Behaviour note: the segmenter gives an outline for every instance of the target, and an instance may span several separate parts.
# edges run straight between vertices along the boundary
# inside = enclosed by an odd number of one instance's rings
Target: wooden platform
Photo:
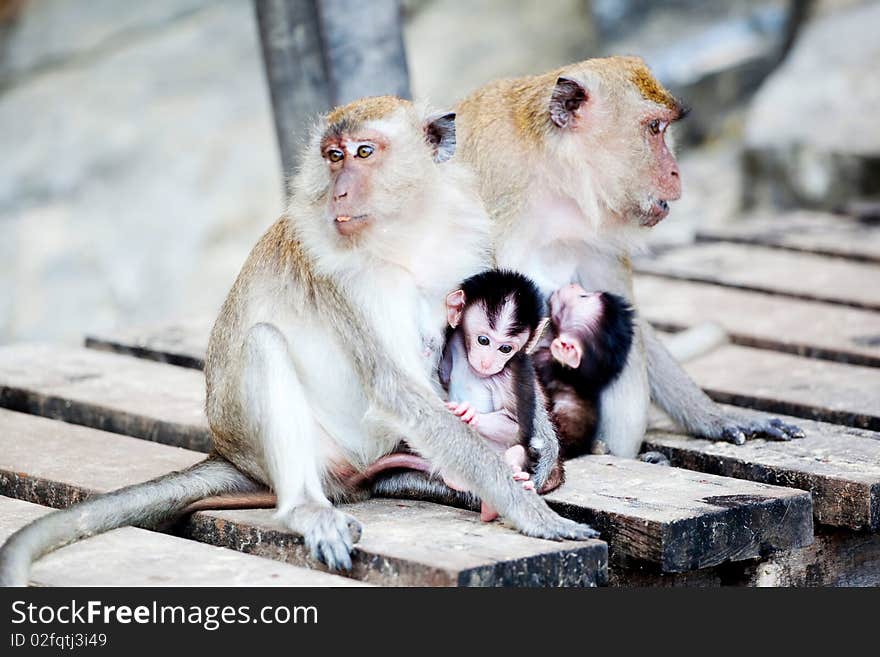
[[[658,412],[645,447],[666,453],[675,467],[667,468],[609,457],[582,457],[569,462],[567,484],[547,498],[560,513],[595,525],[602,540],[557,543],[523,537],[501,522],[480,523],[473,513],[421,501],[375,500],[348,506],[365,527],[347,578],[325,574],[307,555],[300,538],[280,525],[269,510],[200,512],[171,529],[172,535],[128,528],[66,548],[42,562],[34,574],[34,584],[100,584],[101,577],[85,570],[67,579],[54,561],[98,553],[114,564],[121,549],[101,541],[155,541],[155,563],[122,562],[135,582],[223,583],[225,565],[204,553],[205,567],[158,569],[163,554],[179,554],[184,565],[194,549],[248,562],[242,567],[257,583],[277,578],[284,583],[472,586],[727,585],[880,585],[880,229],[829,215],[796,213],[779,217],[752,217],[748,222],[701,234],[699,242],[638,263],[636,290],[642,314],[664,332],[677,331],[710,319],[724,326],[732,342],[686,364],[689,373],[716,399],[752,413],[783,413],[806,430],[806,439],[783,443],[754,439],[739,447],[684,436]],[[0,435],[0,496],[0,507],[11,510],[0,528],[5,533],[49,507],[64,507],[85,497],[186,467],[204,458],[211,445],[204,412],[203,360],[212,320],[196,318],[174,324],[87,337],[86,346],[13,345],[0,348]]]

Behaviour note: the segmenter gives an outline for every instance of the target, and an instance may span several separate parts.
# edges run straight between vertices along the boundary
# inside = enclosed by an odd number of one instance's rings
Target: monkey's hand
[[[746,414],[726,410],[716,404],[710,417],[700,431],[694,431],[695,435],[718,441],[725,441],[737,445],[743,445],[747,438],[761,438],[777,441],[787,441],[793,439],[803,438],[805,434],[801,428],[795,425],[787,423],[778,418],[757,418]]]
[[[446,405],[450,411],[464,422],[473,426],[477,426],[479,415],[474,407],[467,401],[462,402],[447,402]]]

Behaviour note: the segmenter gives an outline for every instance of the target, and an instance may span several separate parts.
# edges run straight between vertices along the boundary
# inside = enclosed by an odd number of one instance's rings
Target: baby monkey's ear
[[[524,349],[525,354],[529,355],[533,353],[537,347],[550,321],[550,317],[545,317],[538,324],[530,341],[526,345]]]
[[[457,290],[447,295],[446,299],[447,313],[447,321],[450,327],[454,329],[460,324],[466,300],[465,295],[463,290]]]
[[[566,366],[572,368],[577,368],[580,364],[582,356],[580,345],[575,341],[558,337],[551,342],[550,351],[552,355],[557,361]]]

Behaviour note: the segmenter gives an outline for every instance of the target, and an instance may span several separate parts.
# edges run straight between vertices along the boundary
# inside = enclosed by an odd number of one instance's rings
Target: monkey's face
[[[448,114],[422,119],[411,103],[394,98],[382,97],[364,99],[333,111],[328,115],[320,133],[315,133],[309,155],[304,160],[295,182],[296,192],[325,217],[322,227],[311,227],[315,231],[325,230],[324,240],[335,236],[335,245],[360,244],[365,240],[382,239],[411,229],[416,231],[423,212],[417,211],[440,178],[435,164],[448,158],[454,145],[454,115]]]
[[[581,286],[573,283],[556,290],[551,296],[549,302],[552,323],[557,334],[564,333],[593,333],[600,322],[604,311],[605,295],[601,292],[588,292]]]
[[[531,332],[527,329],[513,336],[507,335],[506,329],[509,324],[505,320],[503,312],[491,326],[484,308],[474,303],[465,312],[463,318],[463,328],[468,360],[471,367],[479,376],[491,376],[501,372],[513,356],[521,350],[527,343]]]
[[[329,171],[330,185],[328,197],[328,211],[338,233],[347,237],[356,235],[367,229],[376,219],[373,209],[373,186],[385,162],[389,145],[389,139],[379,131],[362,129],[357,131],[328,135],[321,144],[322,155]]]
[[[680,173],[676,160],[667,144],[667,129],[685,114],[685,110],[656,80],[639,58],[609,58],[581,63],[564,70],[571,75],[559,77],[551,101],[551,120],[560,128],[560,154],[567,168],[581,179],[568,181],[568,187],[588,190],[588,197],[582,205],[589,207],[597,204],[629,223],[639,226],[654,226],[669,214],[669,202],[681,197]]]

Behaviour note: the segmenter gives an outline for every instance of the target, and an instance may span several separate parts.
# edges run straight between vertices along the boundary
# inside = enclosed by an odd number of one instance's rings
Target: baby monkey
[[[554,292],[549,299],[551,327],[533,358],[541,382],[550,400],[549,411],[559,436],[561,457],[566,459],[587,453],[605,453],[595,437],[599,422],[600,395],[620,374],[627,362],[633,339],[633,310],[624,298],[605,292],[588,293],[581,285],[570,284]]]
[[[531,478],[537,453],[532,447],[535,405],[545,403],[530,355],[548,321],[543,316],[543,298],[533,282],[519,273],[503,270],[489,270],[466,279],[459,289],[449,294],[446,299],[448,325],[445,344],[439,367],[440,382],[448,393],[447,407],[463,421],[471,425],[514,470],[513,477],[529,489],[535,488]],[[421,457],[409,454],[393,454],[382,458],[370,467],[370,476],[391,468],[406,468],[430,471],[430,465]],[[488,521],[497,517],[497,513],[484,503],[481,509],[481,520]],[[466,490],[465,486],[442,472],[446,484],[457,490]],[[544,490],[561,483],[561,472],[554,472]]]

